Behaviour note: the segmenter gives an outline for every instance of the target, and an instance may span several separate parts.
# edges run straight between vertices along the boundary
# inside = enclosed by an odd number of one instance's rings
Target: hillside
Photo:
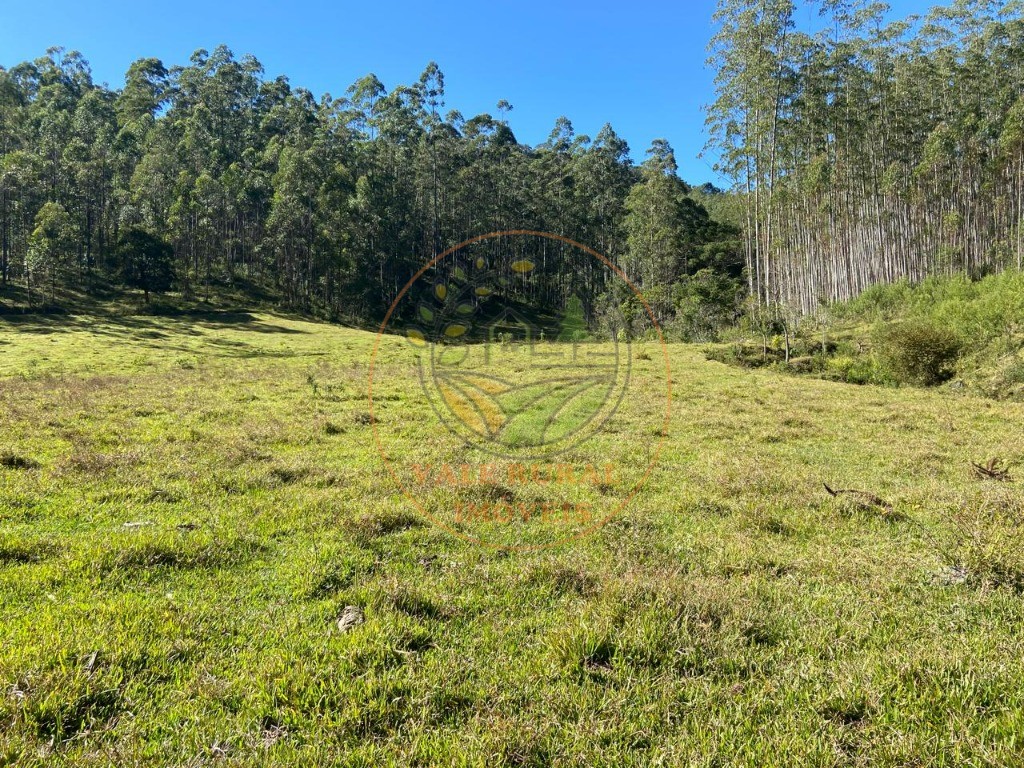
[[[923,389],[863,387],[707,362],[697,346],[671,345],[675,399],[665,447],[642,496],[605,526],[568,546],[528,552],[484,548],[447,534],[417,514],[388,476],[372,436],[375,426],[395,429],[397,454],[434,440],[410,345],[398,337],[382,341],[384,377],[370,417],[365,385],[374,334],[257,312],[171,317],[71,315],[0,320],[0,716],[0,761],[42,765],[223,763],[235,765],[684,765],[1013,764],[1024,724],[1024,664],[1021,653],[1024,509],[1019,483],[977,479],[969,462],[1024,459],[1023,405]],[[635,456],[652,437],[626,416],[608,424],[613,444]],[[655,385],[661,361],[653,344],[638,357],[633,380],[641,393]],[[575,461],[603,461],[608,446],[601,437],[578,448]],[[336,625],[350,605],[366,619],[344,633]],[[828,495],[822,485],[877,495]],[[528,484],[510,491],[524,498],[537,490]]]
[[[748,367],[772,366],[776,370],[859,384],[937,386],[951,393],[969,393],[997,399],[1024,400],[1024,273],[1013,270],[975,280],[963,275],[928,279],[917,284],[906,282],[874,286],[849,302],[837,303],[821,310],[816,317],[789,318],[789,348],[787,360],[785,319],[754,320],[732,334],[733,341],[708,348],[708,358]]]

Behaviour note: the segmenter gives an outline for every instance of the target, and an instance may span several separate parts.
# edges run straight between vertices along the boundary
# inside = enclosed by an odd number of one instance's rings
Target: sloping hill
[[[957,393],[967,392],[997,399],[1024,400],[1024,273],[1009,271],[974,281],[965,276],[933,278],[915,286],[906,282],[874,286],[849,303],[832,305],[818,317],[804,318],[797,327],[791,319],[789,359],[787,363],[784,328],[779,322],[766,322],[757,331],[708,349],[709,358],[748,367],[770,366],[782,371],[807,374],[838,381],[887,385],[938,385]]]
[[[522,552],[487,549],[453,537],[418,516],[390,479],[374,440],[365,383],[374,334],[260,313],[204,318],[77,317],[0,320],[0,688],[0,761],[23,764],[123,761],[144,766],[224,760],[236,765],[631,765],[708,763],[774,765],[1015,763],[1024,721],[1024,562],[1017,546],[1024,529],[1024,501],[1017,483],[976,479],[970,461],[1024,459],[1024,406],[926,390],[862,387],[709,363],[695,346],[671,346],[675,404],[665,449],[647,485],[625,512],[591,535],[556,549]],[[381,342],[374,416],[396,436],[386,451],[410,456],[433,439],[433,423],[417,379],[413,347],[398,336]],[[575,455],[579,461],[638,461],[653,439],[628,412]],[[640,406],[662,370],[654,347],[634,372]],[[542,485],[468,487],[465,493],[533,497]],[[828,495],[821,484],[877,494],[889,507],[857,494]]]

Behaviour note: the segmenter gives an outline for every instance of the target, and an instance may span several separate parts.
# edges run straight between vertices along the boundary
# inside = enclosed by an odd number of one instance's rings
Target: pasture
[[[698,345],[670,344],[674,407],[664,435],[653,433],[642,416],[664,370],[657,344],[643,342],[633,374],[640,397],[575,456],[584,463],[644,461],[657,438],[665,443],[641,492],[605,525],[558,546],[525,551],[482,546],[437,527],[404,497],[384,465],[373,428],[392,430],[388,451],[403,455],[435,438],[410,345],[397,336],[383,339],[372,416],[366,385],[375,334],[265,313],[213,313],[195,316],[31,316],[0,321],[0,765],[676,766],[1018,765],[1024,730],[1024,556],[1018,551],[1024,516],[1020,482],[980,478],[970,462],[1024,459],[1024,405],[929,390],[848,385],[708,362]],[[543,492],[529,478],[509,491],[520,498]],[[829,495],[822,486],[866,492]]]

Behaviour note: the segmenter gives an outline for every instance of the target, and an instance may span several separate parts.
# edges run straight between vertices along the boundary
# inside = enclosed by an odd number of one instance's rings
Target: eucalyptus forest
[[[593,137],[576,134],[568,117],[559,118],[546,142],[534,148],[517,141],[510,124],[511,104],[498,100],[495,113],[467,117],[446,105],[443,73],[431,62],[415,82],[387,89],[373,74],[354,82],[341,97],[316,96],[281,76],[269,80],[254,56],[235,57],[226,47],[197,51],[183,67],[145,58],[132,63],[119,90],[95,83],[83,55],[54,48],[35,60],[0,70],[0,281],[20,288],[25,305],[53,302],[63,285],[88,290],[109,282],[203,296],[228,285],[246,296],[270,295],[288,307],[350,319],[376,319],[416,268],[441,250],[483,232],[521,228],[554,232],[594,247],[624,269],[656,309],[684,335],[700,337],[739,317],[745,302],[807,314],[823,303],[848,299],[875,283],[962,272],[975,276],[1022,263],[1024,248],[1024,21],[1016,4],[962,0],[922,17],[893,20],[882,3],[814,2],[822,19],[816,30],[797,29],[793,0],[722,0],[708,60],[717,74],[717,98],[708,108],[709,145],[729,188],[692,187],[678,177],[672,147],[656,140],[638,165],[610,124]],[[572,291],[583,295],[589,318],[620,295],[607,295],[600,277]]]
[[[711,45],[711,62],[717,74],[718,97],[708,110],[708,124],[724,170],[733,179],[744,206],[745,256],[748,290],[761,304],[785,304],[807,313],[821,302],[850,299],[872,284],[964,273],[976,276],[1011,266],[1020,269],[1024,258],[1024,20],[1020,3],[960,0],[922,17],[891,20],[885,4],[828,0],[817,4],[823,21],[817,31],[800,30],[793,24],[797,6],[788,0],[723,0],[718,11],[719,30]]]
[[[677,176],[672,147],[656,141],[639,167],[633,165],[627,145],[608,124],[593,138],[576,134],[569,119],[559,118],[547,142],[534,148],[518,143],[507,120],[511,105],[498,101],[496,113],[467,117],[445,107],[444,74],[431,62],[414,84],[387,89],[373,74],[356,81],[341,98],[316,97],[281,77],[267,81],[258,60],[221,49],[195,52],[187,66],[168,67],[153,58],[134,62],[120,91],[94,83],[84,57],[54,48],[41,58],[0,71],[0,223],[3,285],[18,284],[30,305],[52,301],[62,286],[101,286],[110,280],[150,290],[175,288],[200,298],[232,286],[244,296],[272,295],[287,307],[352,320],[377,319],[415,270],[446,247],[483,232],[521,228],[555,232],[587,244],[625,267],[657,300],[662,318],[673,315],[673,289],[690,280],[696,301],[734,302],[741,270],[738,228],[712,219],[699,199],[721,194],[712,187],[694,191]],[[592,313],[603,284],[575,286]]]

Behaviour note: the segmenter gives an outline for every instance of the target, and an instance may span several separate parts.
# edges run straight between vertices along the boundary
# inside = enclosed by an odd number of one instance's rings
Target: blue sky
[[[0,65],[8,66],[41,55],[52,44],[81,51],[91,63],[95,79],[119,88],[128,65],[137,58],[154,55],[168,65],[186,63],[192,51],[225,43],[238,55],[251,52],[262,62],[269,77],[285,73],[294,85],[342,96],[349,83],[372,71],[388,86],[415,81],[428,61],[437,60],[446,77],[447,108],[457,108],[467,117],[494,110],[498,99],[506,99],[515,107],[508,118],[518,138],[533,145],[544,140],[559,115],[567,115],[578,132],[594,136],[606,121],[626,140],[638,162],[653,138],[666,137],[676,150],[681,175],[690,182],[721,181],[698,155],[705,141],[702,106],[712,100],[712,73],[704,67],[714,0],[681,0],[651,3],[582,3],[571,0],[480,0],[448,3],[314,0],[304,3],[273,3],[262,0],[173,0],[169,2],[49,0],[44,15],[31,3],[5,3],[0,10]],[[924,0],[892,0],[897,15],[920,11],[929,4]],[[816,14],[803,9],[798,23],[810,21]]]

